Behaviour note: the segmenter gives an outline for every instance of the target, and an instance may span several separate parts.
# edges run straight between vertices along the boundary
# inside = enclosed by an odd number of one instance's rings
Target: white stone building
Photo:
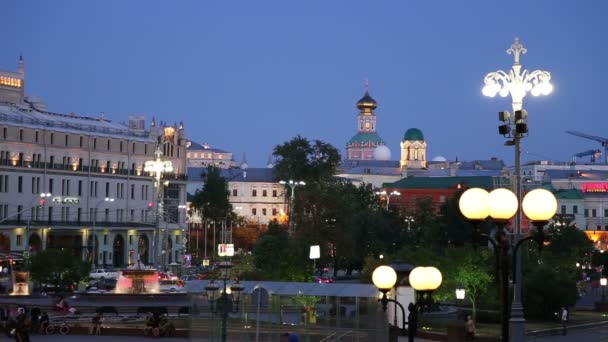
[[[150,128],[146,131],[144,117],[130,117],[128,126],[102,118],[49,112],[45,103],[39,99],[25,96],[24,61],[20,58],[18,72],[0,71],[0,253],[22,254],[27,257],[31,253],[51,248],[72,250],[75,255],[100,266],[122,267],[139,259],[146,264],[169,263],[182,260],[185,222],[185,214],[178,209],[181,204],[185,204],[186,142],[183,126],[156,125],[153,119]],[[158,146],[163,153],[162,159],[173,162],[173,172],[163,176],[163,194],[165,205],[161,215],[157,215],[156,191],[152,174],[144,172],[144,163],[155,158],[154,153]],[[159,242],[155,243],[155,234],[159,234]],[[41,194],[51,195],[42,199]]]

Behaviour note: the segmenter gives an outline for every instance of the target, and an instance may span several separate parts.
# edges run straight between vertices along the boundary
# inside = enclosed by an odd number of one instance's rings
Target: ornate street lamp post
[[[513,43],[506,53],[514,55],[514,63],[508,73],[500,70],[487,74],[484,79],[483,96],[494,97],[497,93],[502,97],[506,97],[511,94],[513,115],[507,112],[500,112],[499,119],[509,124],[499,126],[499,133],[514,138],[506,143],[515,147],[515,179],[514,186],[516,197],[519,204],[521,200],[521,148],[520,141],[528,132],[527,123],[527,113],[523,108],[523,99],[529,91],[533,96],[548,95],[553,91],[550,72],[539,70],[530,71],[523,69],[520,63],[520,54],[527,54],[527,49],[521,44],[517,36]],[[515,341],[522,341],[526,340],[525,329],[525,322],[521,300],[521,283],[514,283],[514,292],[511,315],[511,324],[512,334]],[[518,209],[515,218],[515,232],[517,238],[521,235],[521,213]],[[521,256],[515,255],[517,269],[521,271]],[[515,131],[511,134],[511,126],[515,126]]]
[[[210,305],[210,309],[212,313],[220,315],[222,322],[221,337],[221,341],[225,342],[227,337],[227,320],[230,313],[237,313],[239,309],[239,305],[241,300],[241,295],[244,289],[238,280],[230,287],[226,286],[230,278],[230,271],[232,267],[231,261],[221,261],[219,265],[221,280],[223,284],[221,291],[215,281],[211,280],[205,288]]]
[[[290,234],[294,234],[293,223],[293,217],[292,219],[295,194],[295,188],[298,186],[303,186],[307,184],[303,181],[292,181],[294,180],[285,181],[281,180],[279,183],[283,185],[289,186],[291,190],[290,195],[289,208],[288,225]]]
[[[462,214],[474,224],[474,239],[475,245],[480,238],[485,238],[493,245],[496,259],[496,265],[495,270],[497,275],[501,280],[501,290],[502,324],[501,331],[502,341],[509,341],[509,313],[508,306],[509,300],[508,296],[509,284],[509,253],[512,249],[514,259],[522,243],[529,240],[534,240],[538,245],[539,249],[543,247],[545,237],[543,228],[554,215],[557,210],[557,201],[552,193],[543,189],[535,189],[526,194],[522,202],[522,208],[524,213],[536,227],[536,231],[532,232],[527,236],[519,239],[515,239],[515,245],[511,247],[511,241],[507,238],[504,228],[507,222],[514,216],[518,209],[517,197],[509,190],[502,188],[496,189],[489,193],[485,189],[475,188],[470,188],[462,194],[459,201],[459,207]],[[488,218],[497,224],[497,230],[494,238],[480,232],[479,224]],[[513,261],[513,282],[515,283],[521,271],[521,265]],[[512,341],[521,341],[513,334]]]
[[[155,152],[156,159],[147,161],[144,163],[144,172],[154,173],[155,179],[155,186],[157,194],[155,231],[153,251],[154,252],[153,259],[156,264],[159,264],[160,234],[160,226],[161,206],[164,206],[163,182],[161,184],[162,173],[173,172],[173,167],[171,161],[165,161],[161,160],[162,152],[159,145]]]
[[[409,279],[410,286],[416,291],[416,298],[415,303],[410,302],[408,306],[409,313],[407,323],[408,341],[413,342],[417,331],[418,315],[419,311],[433,304],[432,293],[442,284],[442,276],[440,271],[434,267],[416,267],[410,272]],[[387,293],[393,289],[397,279],[397,275],[394,269],[389,266],[383,265],[376,268],[372,275],[372,280],[375,286],[381,291],[382,295],[378,300],[382,303],[382,307],[385,312],[389,302],[393,303],[400,308],[402,315],[402,326],[401,331],[404,336],[406,323],[405,318],[405,310],[401,303],[396,300],[388,298]]]

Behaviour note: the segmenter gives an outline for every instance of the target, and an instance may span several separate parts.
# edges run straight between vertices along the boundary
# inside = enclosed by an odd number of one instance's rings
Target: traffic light
[[[149,201],[147,205],[148,209],[150,209],[154,207],[154,203],[153,201]]]
[[[41,198],[40,200],[39,198],[39,206],[41,207],[45,205],[46,203],[46,199]]]

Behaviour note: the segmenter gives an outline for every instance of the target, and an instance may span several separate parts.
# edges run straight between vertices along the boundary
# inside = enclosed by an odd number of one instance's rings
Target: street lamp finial
[[[506,54],[513,54],[514,56],[514,61],[515,65],[519,65],[520,54],[525,54],[527,53],[527,49],[523,47],[519,40],[519,37],[515,37],[514,42],[511,46],[506,52],[508,53]]]

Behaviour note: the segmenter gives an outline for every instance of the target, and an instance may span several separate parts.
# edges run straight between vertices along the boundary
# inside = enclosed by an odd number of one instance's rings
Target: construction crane
[[[588,150],[583,152],[577,153],[573,155],[573,162],[576,163],[578,157],[579,158],[588,156],[592,157],[590,158],[591,163],[595,163],[596,159],[597,158],[602,155],[601,150],[597,149],[593,150]]]
[[[600,136],[595,136],[575,131],[566,131],[566,133],[574,135],[580,137],[596,141],[601,143],[601,144],[604,148],[604,155],[605,159],[603,163],[608,164],[608,138],[598,137]]]

